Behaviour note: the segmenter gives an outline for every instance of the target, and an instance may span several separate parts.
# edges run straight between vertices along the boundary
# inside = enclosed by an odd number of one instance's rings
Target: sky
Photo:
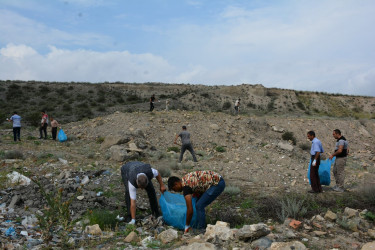
[[[369,0],[177,0],[0,0],[0,80],[11,80],[71,82],[119,82],[137,83],[152,82],[215,85],[261,84],[266,87],[356,95],[375,96],[375,1]]]

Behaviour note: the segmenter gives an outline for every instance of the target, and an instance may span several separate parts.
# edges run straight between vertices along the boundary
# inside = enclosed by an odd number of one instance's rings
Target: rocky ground
[[[293,249],[368,249],[365,244],[375,244],[374,222],[375,200],[367,190],[374,187],[375,173],[374,120],[242,115],[236,116],[220,113],[175,110],[168,112],[163,111],[122,113],[117,111],[110,115],[62,125],[69,140],[63,143],[50,140],[38,140],[38,130],[27,128],[22,130],[22,142],[13,143],[10,130],[1,130],[0,159],[1,197],[0,201],[1,241],[2,247],[12,248],[44,248],[48,246],[74,248],[119,248],[246,249]],[[124,191],[120,175],[121,164],[132,160],[146,161],[160,171],[165,183],[170,175],[182,175],[195,169],[209,169],[220,173],[226,181],[227,189],[207,210],[207,219],[210,224],[205,234],[197,232],[187,235],[164,224],[160,217],[157,221],[148,216],[149,205],[146,193],[141,191],[137,204],[137,225],[133,228],[114,218],[125,216]],[[350,152],[346,172],[347,192],[335,193],[328,187],[324,187],[324,193],[317,195],[308,194],[309,186],[306,176],[309,158],[310,143],[306,138],[307,131],[314,130],[321,141],[326,152],[323,157],[327,158],[334,148],[335,141],[331,135],[334,128],[340,128],[350,144]],[[194,164],[188,151],[181,165],[177,164],[178,153],[174,152],[176,146],[173,142],[182,125],[186,125],[191,133],[199,164]],[[12,183],[11,173],[32,178],[36,183],[25,178],[24,182],[18,180]],[[293,132],[293,137],[289,141],[281,139],[286,132]],[[331,185],[335,185],[333,175]]]

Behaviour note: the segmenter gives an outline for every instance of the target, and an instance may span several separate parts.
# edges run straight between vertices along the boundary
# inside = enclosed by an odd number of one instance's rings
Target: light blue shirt
[[[322,153],[324,152],[321,141],[315,137],[312,141],[312,144],[310,153],[311,155],[315,155],[317,151],[318,152]]]
[[[9,119],[13,121],[13,127],[21,127],[21,117],[19,115],[15,114]]]

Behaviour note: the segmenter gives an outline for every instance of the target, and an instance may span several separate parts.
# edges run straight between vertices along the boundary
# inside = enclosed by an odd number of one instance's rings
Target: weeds
[[[100,227],[101,228],[109,228],[113,229],[117,226],[118,222],[116,219],[117,215],[119,215],[119,213],[117,212],[113,212],[105,210],[91,210],[87,213],[87,217],[90,222],[90,225],[98,224]]]
[[[17,150],[12,150],[8,151],[5,151],[4,158],[7,159],[24,159],[23,153],[21,151]]]
[[[180,152],[180,148],[176,146],[171,146],[173,147],[168,147],[167,149],[167,153],[168,152],[172,151],[178,153]]]
[[[226,186],[223,192],[232,196],[234,195],[238,195],[240,192],[240,188],[236,186]]]
[[[296,146],[296,139],[293,133],[294,132],[285,132],[284,134],[283,132],[282,138],[283,140],[292,141],[294,146],[295,144]]]
[[[286,218],[290,217],[296,219],[303,218],[303,217],[307,212],[307,207],[305,207],[305,200],[297,197],[295,196],[289,196],[284,198],[280,201],[279,202],[281,206],[281,211],[278,211],[277,214],[278,218],[283,222]]]
[[[224,146],[218,146],[214,149],[218,152],[226,152],[226,150]]]
[[[159,174],[163,177],[170,177],[171,175],[171,168],[169,166],[165,165],[162,166],[158,168]]]

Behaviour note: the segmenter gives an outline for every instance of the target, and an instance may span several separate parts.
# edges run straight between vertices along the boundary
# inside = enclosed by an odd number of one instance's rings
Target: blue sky
[[[90,82],[95,83],[104,81],[184,83],[212,85],[260,84],[270,87],[337,93],[375,96],[375,34],[373,26],[375,22],[375,1],[369,0],[318,0],[314,1],[294,0],[203,0],[147,0],[139,1],[121,0],[0,0],[0,80],[26,80]]]

